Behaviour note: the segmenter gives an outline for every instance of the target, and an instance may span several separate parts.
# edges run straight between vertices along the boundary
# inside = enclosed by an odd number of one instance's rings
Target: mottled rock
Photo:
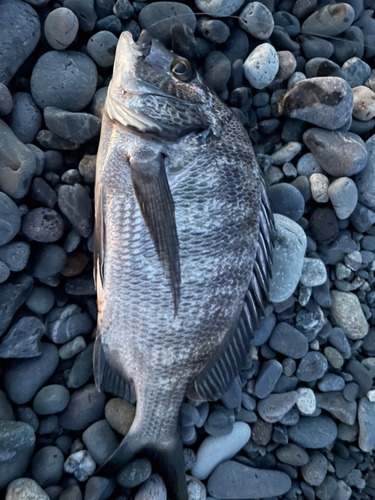
[[[22,223],[22,229],[25,235],[32,240],[45,243],[58,241],[63,234],[64,229],[62,217],[54,210],[49,208],[41,207],[32,210],[24,216]]]
[[[359,120],[364,121],[368,121],[375,117],[375,94],[372,90],[365,86],[358,86],[353,89],[353,97],[354,101],[353,112],[353,117]]]
[[[309,460],[309,456],[305,450],[296,444],[291,443],[279,447],[276,451],[276,455],[278,459],[283,463],[294,466],[302,466],[307,464]]]
[[[343,292],[334,289],[331,293],[332,300],[331,317],[334,324],[340,327],[346,333],[347,337],[353,340],[361,339],[367,335],[369,327],[363,312],[358,298],[355,294]]]
[[[359,402],[358,411],[359,433],[358,443],[361,450],[365,452],[370,452],[374,449],[375,445],[375,403],[369,401],[367,397],[363,397]]]
[[[33,316],[25,316],[18,321],[9,331],[0,342],[0,358],[29,358],[38,356],[42,354],[40,346],[40,339],[45,332],[45,326],[39,319]]]
[[[46,321],[46,335],[55,343],[62,344],[70,340],[79,335],[90,333],[92,326],[92,322],[90,317],[87,312],[83,311],[77,304],[70,304],[61,308],[54,308],[48,315]]]
[[[255,48],[246,59],[243,66],[244,74],[251,86],[257,89],[262,89],[268,86],[274,79],[279,69],[279,62],[277,53],[273,46],[268,43],[264,43]]]
[[[50,498],[47,494],[33,479],[27,478],[20,478],[14,480],[9,484],[7,488],[5,500],[50,500]]]
[[[217,17],[225,17],[230,15],[237,11],[241,7],[244,2],[244,0],[208,0],[196,0],[196,5],[200,11],[204,12],[210,15]]]
[[[358,193],[356,185],[353,180],[347,177],[340,177],[331,183],[328,189],[328,195],[338,219],[343,220],[347,219],[353,212],[356,206],[358,199]],[[364,173],[367,167],[362,172],[358,174],[360,176],[365,175]]]
[[[280,421],[289,411],[293,407],[296,402],[298,397],[298,393],[294,391],[286,392],[282,394],[272,394],[268,396],[262,400],[258,403],[258,411],[263,420],[270,423],[274,423]]]
[[[144,458],[140,458],[131,461],[124,467],[120,471],[117,475],[117,481],[120,486],[128,488],[134,488],[138,486],[144,482],[150,477],[152,470],[151,464],[149,460]]]
[[[248,3],[244,9],[241,12],[239,19],[239,24],[243,30],[247,32],[254,37],[261,40],[267,40],[272,34],[274,27],[274,20],[270,11],[264,4],[255,1]]]
[[[293,359],[299,359],[306,355],[308,350],[308,343],[306,337],[299,331],[287,323],[282,322],[277,324],[273,331],[269,341],[269,344],[271,348],[280,353]]]

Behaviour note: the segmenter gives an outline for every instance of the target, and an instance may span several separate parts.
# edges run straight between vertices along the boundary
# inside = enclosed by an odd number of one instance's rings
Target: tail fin
[[[188,494],[187,490],[182,441],[180,437],[172,442],[166,447],[162,447],[157,445],[145,444],[137,433],[135,433],[130,430],[114,453],[109,458],[99,469],[96,473],[99,476],[106,476],[115,474],[129,461],[137,455],[147,458],[151,461],[155,472],[159,473],[165,482],[169,500],[188,500]]]

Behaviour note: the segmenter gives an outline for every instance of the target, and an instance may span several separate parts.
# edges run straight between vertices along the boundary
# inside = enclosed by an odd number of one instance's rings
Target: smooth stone
[[[272,34],[274,27],[274,20],[271,13],[267,7],[260,2],[255,1],[247,4],[241,12],[239,19],[239,24],[241,28],[252,36],[260,40],[267,40]]]
[[[364,232],[370,229],[370,228],[375,222],[375,213],[360,203],[358,202],[355,209],[350,217],[350,221],[354,227],[356,231],[360,232]]]
[[[302,147],[299,142],[289,142],[283,146],[271,155],[273,165],[283,165],[288,162],[292,161],[294,157],[300,153]],[[286,185],[290,186],[289,184]]]
[[[300,281],[303,285],[312,287],[319,286],[325,283],[327,276],[326,268],[322,260],[318,259],[310,258],[304,258],[304,259]]]
[[[270,498],[283,495],[288,492],[291,486],[291,481],[288,475],[280,471],[256,469],[234,461],[226,461],[218,466],[209,478],[207,486],[208,493],[216,498],[227,499],[247,499]]]
[[[301,417],[296,425],[289,428],[289,436],[292,441],[305,448],[317,449],[326,447],[333,443],[337,436],[337,427],[333,419],[325,415],[321,415],[316,417]]]
[[[297,170],[299,177],[304,176],[308,178],[312,175],[316,173],[323,173],[323,170],[317,161],[311,153],[306,153],[298,160],[297,165]],[[309,184],[309,200],[311,195],[311,189]]]
[[[94,460],[98,465],[103,465],[117,448],[120,442],[115,433],[105,419],[104,420],[100,420],[94,423],[87,428],[82,435],[82,439],[90,454]]]
[[[367,163],[365,167],[360,173],[356,175],[355,180],[356,185],[358,190],[358,201],[367,207],[371,209],[375,208],[375,133],[366,142],[366,147],[368,154],[368,158]]]
[[[164,44],[170,41],[171,37],[171,27],[176,24],[184,24],[191,28],[194,33],[196,26],[196,18],[191,8],[184,4],[178,2],[162,1],[156,5],[151,3],[144,7],[139,14],[138,21],[142,29],[146,29],[151,36],[159,40]],[[214,7],[215,1],[211,2],[209,8]],[[200,4],[196,6],[201,10],[205,10],[200,8]],[[200,0],[203,5],[205,0]]]
[[[318,208],[311,213],[309,222],[311,230],[312,235],[315,241],[319,244],[325,246],[330,244],[335,241],[339,234],[339,227],[337,218],[335,214],[334,210],[328,207]]]
[[[238,408],[241,404],[242,388],[240,380],[237,376],[228,386],[225,392],[221,398],[223,405],[227,408],[231,409]],[[194,407],[194,420],[192,423],[195,425],[199,420],[199,413]]]
[[[151,464],[149,460],[144,458],[139,458],[134,460],[133,460],[123,467],[117,475],[117,481],[120,486],[127,488],[134,488],[145,482],[150,476],[152,472],[152,468]]]
[[[54,384],[55,385],[44,386],[35,396],[33,402],[33,408],[36,414],[41,415],[48,415],[58,413],[64,410],[67,406],[69,402],[70,396],[68,389],[62,385]]]
[[[134,406],[123,399],[117,398],[113,398],[108,401],[105,407],[105,417],[110,425],[115,431],[124,436],[128,433],[131,426],[133,422],[135,415],[135,406]]]
[[[294,73],[297,65],[297,62],[294,55],[290,51],[287,50],[283,51],[278,51],[279,64],[279,68],[277,76],[285,80],[289,79]]]
[[[365,452],[372,452],[375,446],[375,403],[369,401],[367,397],[364,397],[360,399],[358,407],[358,415],[359,431],[358,444],[360,449]]]
[[[9,117],[9,125],[19,140],[25,144],[30,143],[33,141],[41,126],[42,120],[41,112],[35,103],[31,95],[25,92],[18,92],[13,95],[13,109]]]
[[[117,0],[113,8],[113,12],[121,19],[126,19],[124,20],[131,18],[134,14],[134,8],[132,4],[131,4],[129,0]]]
[[[54,446],[46,446],[38,451],[34,456],[31,462],[31,473],[34,479],[40,486],[45,487],[57,484],[61,479],[63,472],[64,457],[60,449]]]
[[[41,344],[42,353],[39,357],[14,361],[11,365],[8,366],[4,373],[4,386],[7,393],[11,400],[17,404],[24,404],[30,401],[38,391],[50,377],[54,372],[57,366],[59,358],[57,348],[51,344]]]
[[[254,332],[254,336],[250,343],[251,346],[260,346],[267,342],[270,337],[273,330],[276,324],[276,318],[274,314],[270,314],[270,315],[266,317],[261,319],[258,329]]]
[[[279,421],[289,412],[296,402],[298,397],[298,393],[294,391],[290,392],[286,392],[282,394],[271,394],[262,400],[258,404],[258,410],[259,414],[263,420],[270,423],[274,423]]]
[[[296,223],[290,219],[279,214],[274,215],[276,231],[275,244],[273,259],[273,272],[270,284],[270,300],[273,302],[282,302],[291,296],[297,286],[302,270],[304,256],[307,242],[305,234],[302,228]],[[290,266],[290,262],[294,263],[293,267]]]
[[[46,319],[46,334],[55,344],[63,344],[79,335],[84,335],[90,332],[92,328],[92,321],[88,313],[84,311],[76,304],[71,304],[60,308],[57,307],[51,310]]]
[[[329,59],[332,55],[334,51],[334,47],[332,43],[328,40],[310,35],[300,35],[299,39],[304,57],[308,60],[318,57],[327,58]]]
[[[361,86],[367,80],[371,73],[371,67],[366,63],[357,57],[354,57],[349,59],[343,64],[342,69],[344,73],[344,77],[349,84],[351,88]]]
[[[323,454],[316,451],[311,453],[310,458],[308,463],[301,468],[301,472],[304,480],[311,486],[317,486],[321,485],[324,481],[327,474],[328,464],[327,460]]]
[[[80,28],[84,31],[91,31],[94,29],[97,18],[96,13],[94,7],[94,0],[64,0],[64,6],[74,12],[78,19]]]
[[[41,286],[34,286],[32,291],[26,302],[27,307],[33,312],[37,314],[45,314],[49,312],[52,308],[54,304],[55,300],[55,296],[53,292],[49,287]]]
[[[299,331],[287,323],[282,322],[277,324],[273,331],[269,341],[269,344],[271,348],[280,353],[293,359],[299,359],[306,355],[308,350],[308,343],[306,337]]]
[[[341,292],[337,290],[333,290],[331,293],[332,300],[331,317],[333,322],[343,330],[349,339],[356,340],[364,338],[368,334],[369,327],[360,304],[358,297],[352,293]]]
[[[106,396],[102,393],[98,393],[94,384],[89,384],[75,391],[71,396],[70,401],[67,407],[59,416],[59,424],[63,429],[70,430],[82,430],[87,428],[91,424],[103,417],[106,400]]]
[[[294,221],[298,221],[304,213],[305,205],[304,198],[297,188],[287,183],[281,183],[270,187],[268,191],[271,208],[274,214],[280,214]]]
[[[264,43],[255,48],[246,59],[243,66],[244,74],[245,78],[247,79],[251,86],[257,89],[262,89],[267,87],[274,79],[279,69],[279,62],[277,53],[273,46],[268,43]]]
[[[328,202],[329,198],[328,194],[329,180],[327,176],[323,174],[317,173],[311,175],[309,179],[310,183],[312,198],[318,203],[324,203]]]
[[[81,144],[93,138],[99,136],[101,124],[101,120],[98,118],[88,113],[75,113],[56,108],[57,107],[47,106],[44,110],[44,117],[46,125],[51,132],[62,138],[72,142]]]
[[[35,442],[35,431],[28,423],[5,420],[0,422],[0,463],[12,458],[18,453],[34,447]]]
[[[4,116],[10,114],[13,108],[13,103],[12,96],[7,86],[0,82],[0,116]]]
[[[197,31],[199,35],[203,37],[209,41],[213,43],[224,43],[228,38],[230,34],[230,30],[228,26],[223,22],[219,20],[215,20],[208,17],[199,17],[197,23]]]
[[[36,103],[43,109],[48,106],[52,106],[69,111],[79,111],[89,104],[96,90],[97,78],[97,70],[95,64],[90,57],[82,53],[74,51],[51,51],[43,54],[38,60],[35,65],[32,73],[30,82],[32,95]],[[68,66],[70,71],[65,71]]]
[[[291,443],[280,447],[276,449],[276,455],[279,461],[286,464],[299,467],[307,464],[309,460],[309,456],[305,450],[296,444]]]
[[[326,373],[323,378],[318,381],[318,388],[323,392],[328,392],[339,391],[343,390],[345,386],[345,382],[343,378],[333,373]]]
[[[34,154],[26,145],[22,143],[7,124],[0,119],[0,162],[2,166],[0,170],[0,188],[3,193],[0,193],[4,198],[7,195],[17,199],[24,197],[28,191],[33,177],[36,171],[36,162]],[[1,229],[1,218],[0,220],[0,231]],[[5,201],[1,199],[3,205]]]
[[[91,184],[95,182],[96,160],[96,155],[85,155],[82,159],[79,164],[79,171],[83,178],[86,183]]]
[[[342,33],[351,26],[355,18],[355,10],[348,4],[344,3],[340,3],[335,5],[327,5],[316,11],[307,18],[302,25],[301,30],[302,33],[310,34],[311,33],[318,36],[336,36]]]
[[[311,388],[302,387],[297,390],[298,398],[296,403],[297,407],[302,414],[307,415],[311,415],[315,413],[316,407],[316,397],[314,392]]]
[[[255,394],[258,398],[263,399],[269,395],[273,390],[276,384],[282,373],[282,365],[278,361],[274,360],[269,360],[264,362],[262,366],[259,374],[256,381],[255,386]]]
[[[79,24],[76,15],[69,9],[64,7],[60,7],[49,13],[45,21],[44,28],[44,33],[47,41],[52,48],[56,50],[65,50],[74,40],[78,32]]]
[[[33,286],[33,279],[26,274],[20,273],[9,279],[7,282],[0,285],[0,336],[6,331],[13,318],[13,317],[16,312],[23,304],[30,294]],[[0,194],[0,201],[1,199],[1,193]],[[1,202],[0,207],[1,209]]]
[[[218,464],[233,457],[249,441],[251,434],[251,430],[248,424],[241,422],[236,422],[230,434],[223,436],[216,437],[210,436],[204,439],[197,451],[197,460],[190,473],[195,477],[201,480],[205,479],[208,477]]]
[[[75,452],[68,456],[64,463],[64,471],[69,474],[74,474],[75,478],[80,482],[87,481],[89,477],[93,474],[96,468],[96,464],[87,450],[80,450]]]
[[[5,393],[6,392],[0,391],[0,421],[9,420],[15,420],[15,417],[13,411],[12,405]]]
[[[70,388],[77,388],[82,387],[85,383],[89,381],[93,374],[93,357],[94,343],[92,342],[78,355],[76,359],[72,368],[71,368],[67,382],[67,386]]]
[[[333,391],[331,392],[321,393],[317,393],[316,396],[317,406],[327,411],[339,420],[349,425],[353,425],[355,423],[357,411],[357,404],[354,402],[348,402],[340,391]]]
[[[343,220],[347,219],[353,212],[357,204],[358,198],[358,191],[355,182],[351,179],[347,177],[341,177],[334,180],[330,185],[328,189],[328,195],[338,219]],[[364,175],[365,168],[358,176]]]
[[[60,214],[51,208],[42,207],[40,208],[36,208],[32,210],[23,217],[22,226],[22,230],[25,235],[32,240],[45,243],[54,242],[62,237],[64,230],[63,220]]]
[[[103,31],[108,31],[112,33],[117,37],[119,37],[122,31],[122,24],[120,19],[115,15],[110,15],[106,17],[99,20],[96,24],[96,28],[100,31],[105,30]]]
[[[5,500],[50,500],[50,496],[39,486],[37,482],[32,479],[28,478],[20,478],[14,480],[10,482],[7,488],[6,493]]]
[[[43,205],[45,205],[50,208],[53,208],[57,201],[57,194],[47,182],[43,178],[37,177],[33,179],[31,186],[30,191],[31,196],[37,201],[39,201]]]
[[[40,280],[45,279],[57,274],[64,268],[66,261],[66,252],[59,246],[52,243],[45,243],[40,245],[38,250],[34,258],[33,275]]]
[[[306,131],[303,136],[303,140],[321,166],[327,173],[336,177],[351,176],[360,172],[365,167],[367,160],[367,154],[366,145],[360,137],[350,132],[327,131],[322,129],[313,128]]]
[[[305,68],[305,73],[307,78],[322,77],[336,77],[343,78],[343,73],[339,65],[332,61],[326,58],[322,57],[315,57],[307,62]]]
[[[217,17],[226,17],[231,15],[237,11],[243,4],[245,0],[196,0],[195,2],[198,9],[203,12],[210,15]]]
[[[328,346],[324,350],[324,354],[331,366],[336,369],[341,369],[344,363],[344,360],[341,354],[338,350],[333,347]]]
[[[61,138],[55,134],[48,130],[41,130],[37,133],[36,139],[40,146],[48,150],[54,150],[71,151],[75,150],[79,148],[79,143],[74,143],[65,139]]]
[[[91,234],[93,223],[93,212],[91,200],[86,190],[79,184],[75,184],[74,186],[64,185],[60,188],[58,195],[58,205],[63,214],[68,218],[71,223],[79,232],[83,237],[87,238]]]
[[[84,350],[86,346],[86,342],[84,338],[85,337],[79,336],[66,343],[61,347],[60,346],[59,352],[60,358],[64,360],[66,359],[70,359]]]
[[[353,108],[353,93],[347,82],[341,78],[324,76],[324,77],[309,78],[295,84],[283,97],[279,104],[279,111],[289,117],[306,121],[320,127],[332,130],[340,128],[350,119]]]
[[[18,321],[8,332],[0,342],[0,358],[31,358],[36,357],[42,354],[40,343],[41,338],[45,332],[45,326],[38,318],[31,316],[25,316]]]
[[[316,380],[320,378],[324,375],[328,368],[328,363],[324,355],[318,352],[310,351],[302,358],[296,373],[299,380],[306,382],[310,382]]]
[[[85,500],[103,500],[110,499],[113,492],[116,486],[116,482],[114,478],[96,477],[90,477],[86,484],[84,496]]]
[[[87,49],[88,53],[97,64],[101,67],[105,68],[110,67],[113,65],[118,38],[110,31],[103,30],[96,33],[90,38],[87,44]]]
[[[152,474],[146,482],[142,484],[142,485],[137,491],[135,495],[134,500],[167,500],[167,492],[166,487],[162,478],[157,474]]]
[[[40,40],[40,21],[37,12],[28,4],[20,0],[1,0],[0,5],[0,45],[2,49],[0,65],[0,82],[6,85],[9,83],[20,67],[28,58],[32,53]]]
[[[375,94],[372,90],[365,86],[358,86],[353,89],[353,97],[354,101],[353,112],[353,117],[361,121],[369,121],[375,117]]]

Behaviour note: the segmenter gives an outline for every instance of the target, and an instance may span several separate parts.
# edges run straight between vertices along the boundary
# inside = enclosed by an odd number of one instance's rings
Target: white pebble
[[[375,389],[373,389],[367,392],[367,396],[370,402],[375,402]]]
[[[367,121],[375,117],[375,94],[372,90],[365,86],[358,86],[353,89],[353,96],[354,102],[353,113],[353,117],[359,120],[363,121]]]
[[[307,415],[313,414],[316,408],[316,400],[315,395],[312,389],[304,387],[297,389],[298,397],[296,404],[298,409],[304,414]]]
[[[328,178],[324,174],[318,173],[314,173],[309,178],[311,189],[312,196],[315,201],[319,203],[324,203],[328,202],[329,198],[328,193],[329,182]]]
[[[233,457],[237,453],[240,451],[250,438],[251,432],[249,425],[243,422],[236,422],[230,434],[223,436],[216,437],[212,436],[207,437],[200,445],[197,454],[197,460],[191,472],[193,476],[201,480],[206,479],[218,464]]]
[[[82,450],[74,453],[69,456],[66,460],[64,464],[64,471],[67,473],[74,474],[77,480],[82,482],[87,480],[94,472],[96,468],[96,464],[87,450]]]
[[[325,283],[327,276],[326,268],[322,260],[313,258],[304,258],[301,276],[300,281],[303,285],[313,287],[321,285]]]
[[[195,478],[189,475],[186,475],[187,486],[188,494],[188,500],[206,500],[206,489],[202,482]]]
[[[244,74],[251,86],[257,89],[261,89],[265,88],[274,80],[279,68],[279,60],[276,51],[272,45],[268,43],[264,43],[255,48],[246,59],[243,66]]]

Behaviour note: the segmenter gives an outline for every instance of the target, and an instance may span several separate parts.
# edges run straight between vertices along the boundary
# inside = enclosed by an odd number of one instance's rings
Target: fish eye
[[[180,81],[187,82],[191,81],[194,77],[194,71],[189,61],[183,58],[176,58],[171,64],[170,68],[175,77],[179,79]]]

